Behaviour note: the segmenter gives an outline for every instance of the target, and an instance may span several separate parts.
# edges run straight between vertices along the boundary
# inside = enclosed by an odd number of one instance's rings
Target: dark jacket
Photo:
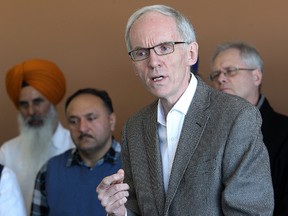
[[[263,135],[264,142],[268,150],[269,155],[270,159],[272,179],[274,191],[275,202],[275,206],[274,215],[276,216],[283,215],[288,216],[288,117],[278,113],[273,110],[269,103],[267,99],[265,98],[260,108],[260,112],[263,120],[263,123],[261,128]]]

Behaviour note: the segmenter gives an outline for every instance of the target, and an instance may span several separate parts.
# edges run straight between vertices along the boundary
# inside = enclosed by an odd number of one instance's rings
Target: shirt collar
[[[172,108],[171,110],[176,110],[186,115],[188,111],[190,105],[195,93],[198,81],[197,80],[195,76],[191,73],[191,78],[189,84],[187,88],[179,99],[176,103]],[[163,108],[160,102],[160,100],[158,100],[157,113],[157,119],[158,123],[165,125],[166,120],[165,119]]]
[[[265,96],[261,94],[259,98],[258,102],[256,106],[259,110],[260,109],[264,102],[265,98]]]

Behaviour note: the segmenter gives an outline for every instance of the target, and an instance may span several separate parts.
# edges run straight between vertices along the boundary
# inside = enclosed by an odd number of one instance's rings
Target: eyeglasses
[[[250,68],[242,68],[232,67],[228,67],[230,68],[225,68],[222,70],[217,70],[210,73],[209,77],[211,81],[215,81],[220,75],[222,72],[225,77],[232,77],[236,75],[238,71],[244,70],[248,71],[252,71],[256,69]]]
[[[165,42],[152,47],[146,48],[138,48],[134,50],[133,50],[128,53],[133,61],[139,61],[147,59],[150,55],[150,50],[153,49],[158,56],[166,55],[174,52],[174,45],[186,43],[187,42]]]

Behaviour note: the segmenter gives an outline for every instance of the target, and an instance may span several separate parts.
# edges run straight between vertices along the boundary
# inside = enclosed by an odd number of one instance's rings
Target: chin
[[[220,90],[220,91],[225,93],[234,95],[233,91],[232,91],[229,89],[224,89]]]

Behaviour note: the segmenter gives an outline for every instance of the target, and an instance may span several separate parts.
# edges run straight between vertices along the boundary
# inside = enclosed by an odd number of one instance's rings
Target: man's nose
[[[154,68],[158,66],[159,64],[159,60],[158,62],[159,56],[161,59],[161,56],[158,55],[154,49],[150,49],[150,53],[148,58],[149,60],[149,65]]]
[[[29,104],[27,110],[29,116],[30,114],[30,116],[35,114],[35,106],[34,108],[33,104]]]
[[[221,71],[217,79],[217,81],[219,84],[226,83],[227,82],[227,78],[224,72]]]
[[[85,120],[81,120],[79,124],[79,130],[82,132],[86,132],[88,129],[88,125],[86,121]]]

